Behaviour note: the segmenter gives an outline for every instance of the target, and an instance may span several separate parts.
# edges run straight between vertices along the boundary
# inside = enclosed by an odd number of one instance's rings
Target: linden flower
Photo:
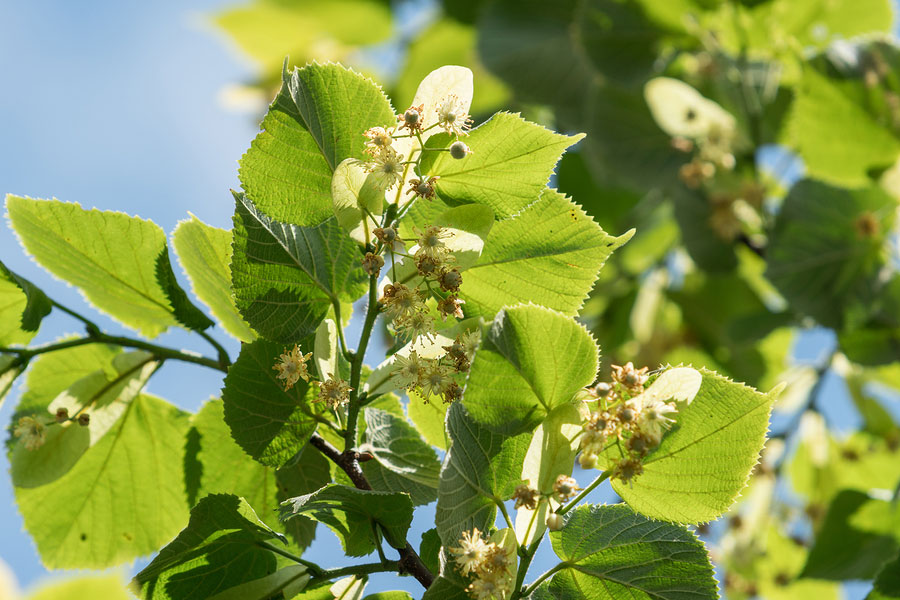
[[[423,119],[424,105],[421,104],[417,106],[410,106],[402,115],[398,115],[398,120],[401,124],[399,130],[408,129],[410,133],[421,132],[423,127]]]
[[[518,509],[524,506],[526,509],[535,510],[540,497],[540,493],[537,489],[533,488],[526,484],[520,484],[516,489],[512,498],[515,500],[515,508]]]
[[[574,497],[581,488],[577,485],[577,481],[573,478],[565,475],[559,475],[553,486],[554,495],[559,502],[563,503]]]
[[[631,393],[635,395],[641,393],[648,378],[647,372],[649,368],[645,367],[637,370],[632,363],[628,362],[624,366],[612,365],[612,376],[613,380],[619,383]]]
[[[384,149],[385,149],[392,145],[393,139],[389,131],[382,127],[374,127],[367,130],[363,135],[368,138],[365,144],[367,148],[366,151],[373,155]]]
[[[417,290],[408,287],[402,284],[394,284],[391,289],[391,293],[388,297],[386,289],[386,294],[382,301],[385,307],[384,311],[388,319],[394,320],[415,314],[426,309],[425,305],[420,296]]]
[[[449,549],[463,576],[476,571],[482,564],[491,545],[484,541],[478,528],[474,528],[471,532],[467,531],[463,531],[459,541],[460,547],[452,547]]]
[[[472,582],[466,589],[471,595],[478,600],[489,600],[493,599],[500,600],[504,600],[511,591],[509,577],[500,577],[495,579],[478,579]]]
[[[403,388],[409,388],[413,386],[417,383],[421,373],[425,367],[425,362],[420,358],[415,350],[412,350],[407,358],[399,354],[394,354],[394,363],[396,367],[392,374],[392,378],[397,385]]]
[[[275,378],[284,380],[284,387],[285,391],[291,389],[301,377],[304,381],[308,382],[310,377],[306,363],[312,355],[311,351],[305,355],[301,355],[299,348],[296,344],[291,350],[280,355],[279,362],[272,367],[279,373]]]
[[[320,385],[319,395],[315,401],[324,401],[331,408],[341,405],[349,401],[349,393],[352,389],[345,380],[336,380],[333,374],[329,373],[329,379]]]
[[[427,398],[432,395],[437,396],[442,396],[454,382],[452,378],[452,371],[447,367],[442,365],[437,361],[432,361],[426,367],[421,374],[419,382],[422,388],[422,395]]]
[[[472,120],[468,114],[463,104],[455,94],[451,94],[446,97],[437,105],[435,110],[437,114],[438,124],[445,131],[449,134],[458,136],[461,135],[467,135],[468,130],[472,124]]]
[[[435,195],[434,183],[440,178],[437,176],[433,176],[426,179],[413,178],[408,181],[410,188],[407,193],[412,193],[419,197],[431,200]]]
[[[437,226],[427,226],[424,231],[414,228],[415,232],[419,235],[418,244],[418,248],[416,251],[416,256],[426,256],[435,259],[439,259],[441,255],[450,252],[446,246],[444,241],[451,235],[441,227]]]
[[[19,419],[13,431],[13,436],[20,439],[27,450],[32,451],[37,449],[45,443],[45,428],[44,424],[32,417],[25,416]]]
[[[378,184],[386,190],[389,190],[403,178],[404,164],[403,157],[389,146],[381,151],[374,153],[371,161],[363,163],[364,170],[373,174]]]
[[[403,336],[407,336],[414,340],[420,337],[431,339],[435,332],[434,321],[433,317],[427,312],[423,311],[417,311],[411,315],[397,319],[393,323],[397,333]]]
[[[661,439],[664,431],[670,428],[674,421],[669,415],[677,412],[677,407],[672,403],[663,402],[658,400],[652,400],[643,404],[641,411],[641,428],[648,436],[657,440]]]

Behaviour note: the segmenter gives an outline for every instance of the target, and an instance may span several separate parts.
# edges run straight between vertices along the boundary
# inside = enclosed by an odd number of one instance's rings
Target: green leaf
[[[457,545],[462,532],[477,528],[482,531],[487,531],[493,526],[497,508],[496,503],[508,500],[521,480],[519,475],[531,436],[527,433],[512,436],[495,433],[481,425],[469,415],[460,403],[452,403],[447,414],[447,428],[451,441],[451,446],[446,455],[441,471],[435,521],[442,544],[447,547]]]
[[[440,569],[440,561],[441,541],[436,528],[432,528],[423,532],[419,549],[419,555],[426,567],[433,573],[439,573]]]
[[[301,227],[275,221],[264,214],[244,195],[235,193],[236,207],[234,218],[234,254],[231,265],[234,288],[237,305],[247,322],[262,335],[275,341],[292,342],[313,333],[335,301],[356,301],[365,291],[368,277],[362,269],[358,246],[341,228],[333,217],[314,227]]]
[[[89,414],[90,422],[86,428],[73,420],[47,428],[45,442],[37,449],[29,450],[21,444],[16,445],[10,455],[12,485],[25,488],[37,487],[52,482],[67,473],[90,447],[98,443],[128,409],[129,405],[140,392],[159,365],[148,352],[141,351],[116,354],[111,363],[115,371],[111,375],[100,369],[74,382],[36,414],[36,418],[45,422],[52,422],[58,409],[65,408],[72,420],[79,414]]]
[[[577,391],[593,382],[597,371],[599,350],[595,341],[585,328],[570,317],[537,305],[518,305],[498,313],[483,345],[473,360],[463,400],[467,409],[474,419],[499,431],[514,433],[531,430],[556,407],[570,402]]]
[[[582,102],[585,94],[585,83],[592,78],[592,68],[581,47],[576,47],[573,33],[577,31],[572,22],[578,3],[572,0],[552,3],[534,2],[524,3],[513,0],[489,2],[478,22],[478,47],[480,55],[487,68],[511,87],[519,101],[569,108]],[[447,2],[453,6],[459,2]]]
[[[188,516],[184,493],[184,475],[182,467],[184,436],[188,427],[187,415],[165,401],[146,395],[139,395],[129,403],[125,412],[101,440],[90,448],[66,474],[48,484],[31,488],[15,488],[16,499],[27,529],[34,539],[43,562],[48,568],[103,568],[128,561],[156,550],[183,526]],[[123,496],[120,490],[130,490]]]
[[[7,282],[17,285],[25,295],[26,299],[25,306],[20,315],[19,321],[24,332],[37,332],[42,320],[52,309],[52,303],[42,290],[29,281],[7,269],[7,267],[0,261],[0,281],[3,281],[3,288]],[[10,309],[3,307],[0,311],[5,312]]]
[[[558,600],[581,599],[590,600],[647,599],[672,600],[686,598],[718,598],[717,587],[710,561],[703,543],[684,527],[648,519],[620,505],[583,505],[567,514],[563,528],[550,534],[554,550],[567,567],[553,575],[548,587],[549,597]]]
[[[22,326],[22,319],[28,305],[28,298],[17,282],[4,276],[0,269],[0,345],[6,346],[19,345],[26,345],[36,335],[37,331],[26,331]]]
[[[209,600],[268,600],[283,593],[285,598],[292,597],[297,593],[303,590],[310,578],[304,565],[290,565],[264,577],[235,586],[212,596]]]
[[[436,500],[440,469],[440,463],[435,452],[422,438],[415,428],[408,424],[405,419],[379,409],[366,408],[364,412],[366,425],[365,435],[366,443],[360,447],[360,452],[369,452],[374,456],[374,460],[363,462],[362,468],[374,490],[393,492],[408,492],[414,506],[426,504]]]
[[[816,318],[823,326],[840,328],[845,320],[844,311],[856,301],[864,303],[879,289],[880,272],[886,261],[886,241],[895,221],[896,201],[877,187],[854,189],[839,188],[813,180],[803,180],[792,187],[778,215],[767,253],[768,266],[766,275],[796,310]]]
[[[612,488],[635,510],[651,518],[680,523],[697,523],[713,520],[725,512],[732,504],[746,484],[764,443],[774,396],[761,393],[701,368],[702,382],[692,403],[679,403],[675,426],[664,436],[661,445],[643,460],[644,472],[627,483],[613,479]],[[618,449],[613,448],[604,455],[609,464],[619,458]]]
[[[115,212],[82,209],[79,204],[29,199],[10,195],[7,199],[7,208],[11,222],[22,243],[38,262],[53,274],[80,288],[90,302],[125,325],[151,338],[179,322],[175,312],[183,316],[186,305],[179,304],[173,310],[171,280],[157,277],[160,261],[166,261],[161,272],[171,268],[163,254],[167,253],[166,238],[161,228],[152,222]]]
[[[432,584],[422,597],[422,600],[471,600],[471,597],[467,591],[465,586],[442,575],[436,577]]]
[[[186,480],[190,505],[196,504],[197,499],[216,493],[231,493],[242,496],[270,528],[277,530],[282,528],[278,515],[279,503],[289,496],[312,492],[331,481],[328,461],[316,451],[304,451],[298,460],[278,470],[255,461],[242,450],[232,438],[230,430],[224,421],[224,407],[222,401],[214,400],[206,403],[192,419],[192,428],[188,435],[186,463],[196,468],[186,468]],[[298,550],[307,547],[313,540],[315,533],[315,523],[304,518],[297,518],[284,527]]]
[[[900,511],[895,504],[882,500],[872,499],[867,494],[853,490],[842,490],[834,499],[828,509],[824,522],[818,532],[804,568],[799,576],[803,577],[841,581],[845,579],[873,579],[885,561],[900,549]]]
[[[371,127],[393,125],[396,121],[394,111],[380,88],[370,80],[340,65],[312,63],[301,69],[283,73],[283,85],[261,125],[262,130],[240,162],[239,176],[245,193],[260,210],[277,220],[302,226],[315,226],[333,215],[331,191],[333,170],[346,158],[364,158],[364,132]]]
[[[446,451],[449,445],[444,425],[448,404],[438,401],[426,401],[414,392],[409,392],[409,402],[407,406],[408,417],[428,443]]]
[[[425,152],[420,167],[422,174],[441,177],[434,186],[438,196],[445,201],[484,204],[490,207],[498,219],[511,217],[536,200],[543,191],[557,162],[567,148],[581,139],[583,134],[568,136],[556,133],[524,120],[517,114],[501,112],[471,131],[464,141],[473,152],[460,160],[452,158],[448,152]],[[437,134],[430,138],[425,147],[441,148],[449,145],[450,140],[448,134]]]
[[[317,411],[310,405],[314,396],[309,384],[301,379],[288,391],[284,390],[273,368],[284,348],[277,344],[260,339],[250,344],[244,344],[238,358],[230,368],[225,380],[222,396],[224,402],[225,420],[231,429],[234,440],[251,456],[266,466],[281,467],[291,460],[308,440],[317,426],[313,416]]]
[[[577,314],[597,278],[597,273],[612,253],[630,239],[633,231],[618,237],[609,236],[573,202],[555,190],[545,189],[538,200],[510,219],[497,223],[488,235],[480,258],[475,265],[464,272],[460,295],[465,301],[464,309],[467,316],[483,315],[492,318],[502,306],[522,302],[534,302],[571,316]]]
[[[391,493],[362,490],[330,483],[316,492],[286,500],[282,508],[282,519],[286,520],[298,514],[302,514],[329,526],[339,538],[347,556],[363,556],[375,550],[375,525],[379,526],[389,544],[395,548],[406,548],[406,535],[412,520],[413,507],[408,495],[401,493]]]
[[[128,592],[120,576],[116,574],[97,576],[82,576],[52,583],[48,585],[43,585],[34,592],[27,596],[27,600],[82,600],[86,599],[121,600],[128,600],[132,597]]]
[[[886,600],[900,598],[900,556],[897,557],[885,564],[881,571],[875,579],[873,589],[865,600]]]
[[[149,565],[135,576],[134,582],[142,598],[157,600],[176,598],[186,600],[205,599],[224,590],[270,575],[276,571],[276,554],[256,544],[279,538],[277,534],[263,524],[244,499],[231,495],[212,495],[204,498],[190,512],[190,520],[185,529],[159,553]]]
[[[659,57],[659,46],[667,32],[649,19],[639,2],[623,2],[615,0],[592,0],[577,20],[578,32],[572,34],[582,41],[587,55],[599,75],[618,84],[633,86],[641,84],[658,68],[656,64]]]
[[[231,232],[208,225],[192,215],[190,220],[180,221],[172,236],[172,241],[182,267],[190,280],[194,294],[208,306],[212,313],[229,333],[241,341],[252,342],[257,336],[241,317],[232,295],[230,265],[232,254],[232,237]]]
[[[17,357],[10,355],[0,355],[0,409],[2,409],[3,403],[7,395],[10,391],[16,379],[23,371],[25,368],[17,363]]]
[[[413,600],[412,596],[409,592],[403,591],[387,591],[383,592],[379,592],[374,594],[370,594],[364,597],[363,600]]]
[[[575,121],[583,126],[587,134],[582,151],[597,179],[609,185],[619,185],[645,193],[650,187],[670,187],[678,184],[676,180],[678,168],[685,162],[684,155],[671,147],[670,137],[660,129],[649,110],[642,93],[623,89],[613,86],[604,86],[586,93],[584,115]]]
[[[31,361],[30,368],[26,377],[26,385],[16,410],[16,416],[46,411],[53,400],[75,382],[101,369],[111,380],[119,373],[113,365],[114,358],[121,353],[121,348],[103,344],[86,344],[39,355]],[[56,341],[64,341],[72,338],[63,338]]]
[[[681,239],[690,256],[699,267],[705,271],[716,273],[732,273],[738,263],[733,241],[722,239],[712,226],[711,221],[714,208],[708,197],[681,185],[673,190],[672,199],[674,215],[681,232]]]
[[[373,44],[387,38],[392,30],[390,6],[379,0],[314,0],[300,3],[259,1],[227,9],[216,16],[215,21],[243,50],[262,65],[266,72],[280,69],[285,56],[289,56],[295,64],[303,64],[316,58],[321,58],[323,53],[340,55],[348,51],[342,45]],[[354,15],[351,20],[346,15]]]
[[[803,78],[796,91],[796,95],[787,118],[786,140],[802,157],[809,176],[839,185],[861,186],[869,183],[868,170],[877,167],[888,167],[900,156],[900,140],[890,134],[890,130],[868,113],[857,100],[844,94],[841,88],[814,68],[809,67],[803,70]],[[857,84],[861,89],[864,84],[860,80]]]
[[[156,258],[156,273],[157,281],[162,287],[172,307],[173,313],[180,324],[189,329],[201,331],[211,327],[215,323],[190,301],[186,293],[178,283],[169,258],[168,247],[164,247],[163,251]]]

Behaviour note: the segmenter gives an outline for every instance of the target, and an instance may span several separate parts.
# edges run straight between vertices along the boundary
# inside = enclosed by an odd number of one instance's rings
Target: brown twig
[[[371,491],[372,488],[368,481],[359,464],[359,455],[354,451],[342,452],[315,432],[310,439],[310,444],[332,461],[346,473],[357,489]],[[401,573],[407,573],[413,575],[427,590],[433,582],[434,576],[424,564],[414,549],[407,543],[405,548],[399,549]]]

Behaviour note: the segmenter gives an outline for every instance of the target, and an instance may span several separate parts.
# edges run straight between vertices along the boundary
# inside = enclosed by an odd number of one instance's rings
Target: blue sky
[[[253,117],[224,110],[215,98],[223,86],[253,77],[254,68],[206,23],[203,16],[227,4],[219,0],[169,0],[149,2],[39,0],[17,1],[0,1],[0,71],[3,83],[0,106],[0,192],[80,202],[83,206],[119,210],[153,220],[170,233],[189,210],[208,223],[229,228],[233,204],[228,188],[237,186],[237,161],[258,129]],[[0,558],[9,564],[23,588],[46,575],[16,511],[4,456],[0,490]],[[168,364],[150,384],[150,391],[191,410],[220,389],[221,377],[208,370]],[[96,316],[75,291],[30,263],[5,223],[0,229],[0,257],[10,267],[35,281],[63,303]],[[64,332],[80,332],[77,322],[53,315],[35,341],[47,341]],[[201,339],[182,333],[164,335],[161,343],[208,352]],[[14,394],[0,412],[0,423],[7,424],[16,399]],[[220,332],[219,337],[236,357],[238,344]],[[109,331],[123,331],[115,323],[98,315],[98,319]]]

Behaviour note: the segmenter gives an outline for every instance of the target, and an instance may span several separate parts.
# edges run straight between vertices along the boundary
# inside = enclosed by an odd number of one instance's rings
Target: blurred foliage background
[[[492,0],[388,2],[377,0],[257,0],[216,15],[215,22],[261,67],[262,77],[231,89],[227,98],[262,111],[280,82],[281,62],[340,61],[387,83],[389,96],[405,102],[423,75],[444,64],[461,64],[475,71],[475,115],[508,109],[563,132],[586,132],[588,137],[563,159],[550,184],[574,198],[607,231],[615,235],[634,227],[638,233],[608,264],[581,315],[603,348],[605,364],[688,364],[711,368],[764,390],[786,384],[773,416],[771,438],[747,491],[729,518],[698,529],[717,561],[727,598],[822,599],[866,595],[873,579],[899,573],[900,491],[900,290],[896,219],[900,187],[900,52],[894,36],[894,8],[888,0]],[[882,584],[869,597],[889,597]]]

